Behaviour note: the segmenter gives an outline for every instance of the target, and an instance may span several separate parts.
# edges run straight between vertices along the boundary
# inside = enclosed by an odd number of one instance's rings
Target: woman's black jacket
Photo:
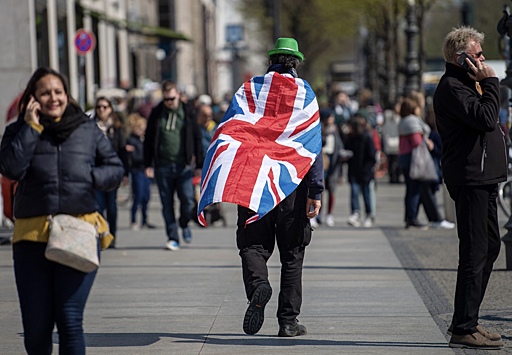
[[[16,218],[23,218],[60,213],[71,214],[80,214],[91,213],[97,210],[95,190],[109,191],[117,188],[123,177],[123,166],[111,144],[92,119],[88,119],[76,127],[66,139],[60,143],[45,131],[40,133],[25,122],[21,115],[17,121],[7,127],[0,145],[0,174],[19,182],[14,198],[14,214]]]
[[[364,132],[360,137],[354,134],[349,134],[345,144],[345,148],[353,152],[353,156],[348,161],[348,178],[350,183],[367,184],[374,179],[375,174],[376,152],[372,137],[368,132]]]

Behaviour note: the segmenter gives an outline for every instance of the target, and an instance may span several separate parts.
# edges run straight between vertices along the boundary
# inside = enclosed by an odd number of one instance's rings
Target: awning
[[[167,28],[155,26],[150,26],[146,24],[137,22],[131,22],[131,21],[115,19],[97,11],[86,8],[81,5],[77,5],[77,9],[79,13],[93,17],[100,21],[103,21],[111,24],[118,28],[126,29],[129,33],[134,33],[152,37],[157,37],[176,40],[191,41],[187,36],[181,33],[173,31]]]

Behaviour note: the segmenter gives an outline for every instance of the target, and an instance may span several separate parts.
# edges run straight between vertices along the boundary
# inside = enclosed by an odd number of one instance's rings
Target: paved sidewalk
[[[247,306],[242,284],[240,264],[235,243],[235,218],[233,206],[225,205],[225,212],[228,217],[228,227],[192,228],[194,237],[192,243],[175,252],[164,250],[164,233],[157,195],[152,195],[150,221],[160,226],[158,230],[128,231],[128,207],[120,207],[118,249],[103,251],[102,263],[86,308],[84,324],[89,354],[340,354],[453,354],[438,321],[433,318],[411,278],[399,259],[387,234],[394,228],[403,230],[402,215],[403,187],[381,183],[378,188],[378,227],[367,229],[350,228],[346,225],[348,198],[346,185],[340,185],[335,228],[320,227],[314,232],[312,242],[306,252],[304,276],[304,298],[300,322],[308,328],[307,336],[281,339],[276,336],[278,328],[275,316],[279,289],[279,266],[277,249],[269,264],[270,279],[274,293],[266,309],[266,321],[257,336],[246,336],[242,329],[243,316]],[[0,246],[0,355],[24,353],[20,315],[13,275],[10,246]],[[55,336],[54,353],[57,353],[58,340]]]

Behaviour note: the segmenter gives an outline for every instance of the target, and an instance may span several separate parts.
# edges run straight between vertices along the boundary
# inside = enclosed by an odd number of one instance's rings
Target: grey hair
[[[456,61],[456,54],[460,54],[461,52],[466,51],[471,42],[475,42],[481,45],[484,41],[484,34],[471,27],[467,26],[460,26],[462,27],[455,28],[450,32],[447,35],[444,41],[443,52],[444,58],[446,62],[455,63]]]

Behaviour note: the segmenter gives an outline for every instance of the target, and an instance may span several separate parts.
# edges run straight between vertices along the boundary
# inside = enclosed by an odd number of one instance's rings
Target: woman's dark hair
[[[47,67],[40,67],[34,72],[29,80],[25,89],[22,94],[21,98],[18,104],[18,112],[23,113],[30,100],[31,96],[35,96],[35,92],[37,87],[37,83],[44,77],[48,75],[52,75],[58,78],[62,83],[65,92],[68,99],[68,104],[73,104],[78,106],[74,100],[70,97],[67,80],[62,74],[51,68]]]
[[[276,54],[269,56],[269,65],[280,64],[284,65],[287,68],[292,68],[297,69],[302,62],[299,58],[291,55]]]
[[[405,97],[402,102],[400,108],[400,116],[403,118],[408,116],[414,113],[417,107],[419,107],[417,101],[409,97]]]
[[[349,121],[349,125],[351,130],[350,133],[353,136],[361,137],[367,128],[367,122],[366,118],[362,115],[358,113],[356,113]]]
[[[111,100],[105,96],[101,96],[96,98],[96,100],[95,105],[96,107],[100,100],[101,101],[106,101],[111,109],[112,108],[113,108]]]
[[[97,117],[96,112],[96,107],[100,101],[106,101],[111,109],[112,109],[110,117],[112,118],[114,127],[120,129],[118,128],[122,128],[123,124],[120,114],[118,112],[114,111],[114,108],[110,99],[105,96],[100,96],[96,98],[95,105],[95,110],[94,115],[95,119]]]

